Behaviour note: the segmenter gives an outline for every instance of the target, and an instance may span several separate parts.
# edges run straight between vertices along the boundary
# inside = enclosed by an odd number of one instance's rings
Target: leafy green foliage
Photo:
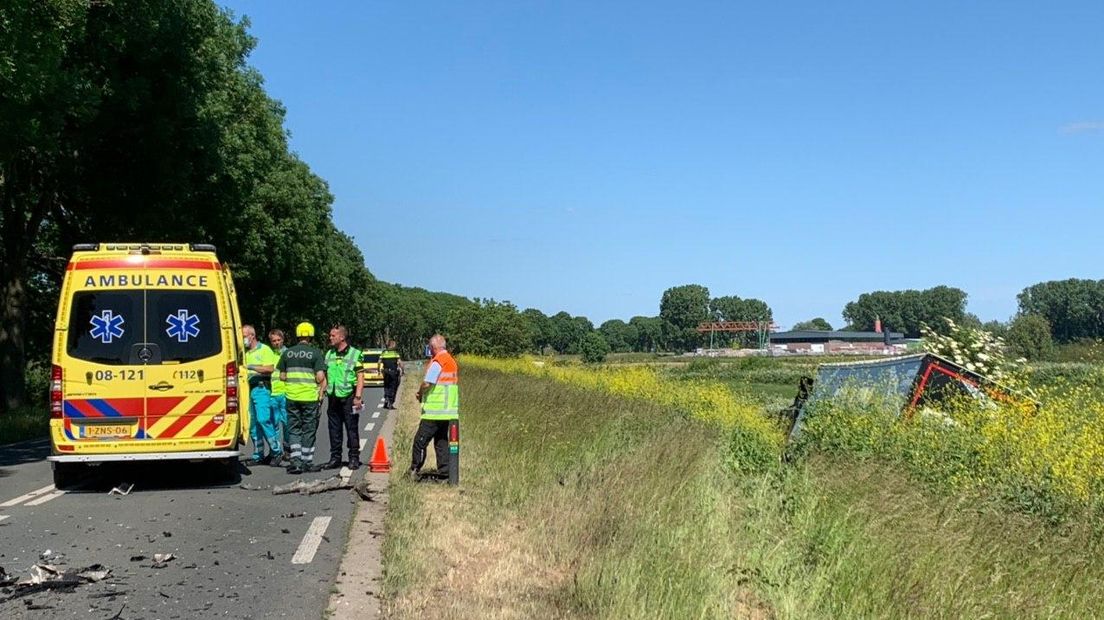
[[[1018,296],[1020,315],[1037,315],[1047,320],[1054,339],[1060,343],[1069,343],[1080,339],[1104,337],[1104,280],[1068,279],[1067,280],[1042,282],[1024,289]]]
[[[832,326],[826,320],[820,317],[818,317],[813,319],[796,323],[792,328],[794,331],[809,330],[832,331]]]
[[[590,332],[585,336],[581,345],[581,350],[582,358],[585,363],[601,363],[610,352],[610,347],[605,338],[596,332]]]
[[[947,329],[944,319],[950,319],[957,324],[964,323],[967,294],[962,290],[946,286],[937,286],[927,290],[879,291],[863,294],[855,301],[848,303],[843,310],[843,317],[854,330],[873,330],[876,320],[880,318],[883,329],[903,332],[906,337],[919,337],[923,323],[929,325],[941,333]]]
[[[1054,352],[1054,344],[1051,334],[1050,325],[1044,317],[1037,315],[1020,315],[1012,321],[1007,331],[1007,343],[1015,355],[1034,361],[1050,358]]]
[[[455,352],[497,357],[511,357],[520,355],[530,349],[532,345],[528,328],[514,304],[487,299],[475,303],[456,307],[450,313],[446,322],[446,331],[449,336],[450,349]]]
[[[702,336],[696,330],[700,323],[710,319],[710,294],[706,287],[694,284],[671,287],[664,292],[661,299],[659,316],[664,326],[664,334],[670,347],[677,350],[692,350],[701,344]]]

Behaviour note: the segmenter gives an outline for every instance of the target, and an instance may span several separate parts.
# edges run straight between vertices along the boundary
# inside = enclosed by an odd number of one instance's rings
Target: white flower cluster
[[[1027,361],[1022,359],[1010,360],[1007,356],[1007,346],[1004,340],[983,329],[958,326],[951,318],[943,318],[948,327],[948,334],[939,334],[926,325],[921,326],[925,350],[950,360],[963,367],[1009,387],[1014,387],[1022,373],[1022,365]]]

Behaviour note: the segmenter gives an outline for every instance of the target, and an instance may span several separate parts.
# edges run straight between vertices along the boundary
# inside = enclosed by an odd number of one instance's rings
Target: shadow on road
[[[49,437],[35,440],[0,446],[0,467],[10,467],[27,463],[45,460],[50,453],[51,446]]]
[[[88,467],[79,484],[70,493],[104,493],[116,488],[128,494],[152,491],[225,488],[239,484],[244,476],[252,475],[249,469],[238,462],[233,472],[223,463],[211,462],[159,461],[106,463]]]

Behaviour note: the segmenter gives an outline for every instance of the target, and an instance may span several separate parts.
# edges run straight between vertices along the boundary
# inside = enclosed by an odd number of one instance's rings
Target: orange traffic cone
[[[385,473],[390,471],[391,463],[388,456],[384,439],[378,436],[369,466],[369,472]]]

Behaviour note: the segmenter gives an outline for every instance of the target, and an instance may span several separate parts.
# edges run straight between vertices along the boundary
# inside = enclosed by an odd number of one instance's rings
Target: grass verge
[[[920,487],[890,463],[821,457],[759,475],[736,476],[720,464],[729,439],[710,425],[652,405],[541,378],[468,367],[464,372],[461,487],[455,488],[393,479],[384,548],[384,610],[388,617],[512,617],[657,618],[712,617],[851,618],[946,617],[1100,617],[1104,603],[1097,595],[1104,583],[1104,567],[1098,561],[1100,536],[1090,523],[1070,523],[1058,528],[978,498],[940,494]],[[407,414],[395,429],[395,460],[403,465],[417,419]]]
[[[39,405],[22,407],[5,413],[0,413],[0,445],[32,439],[40,439],[48,436],[49,432],[48,415],[44,406]]]

